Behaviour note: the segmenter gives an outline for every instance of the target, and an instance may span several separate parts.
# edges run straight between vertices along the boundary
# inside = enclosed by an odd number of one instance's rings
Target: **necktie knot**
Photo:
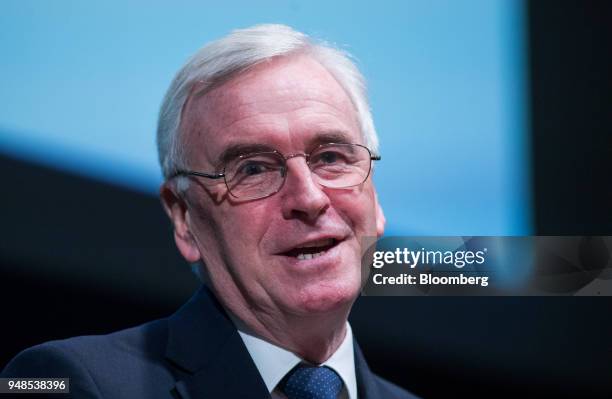
[[[282,389],[288,399],[337,399],[338,395],[342,389],[343,383],[339,375],[333,370],[326,366],[319,367],[306,365],[302,364],[293,369],[286,377]]]

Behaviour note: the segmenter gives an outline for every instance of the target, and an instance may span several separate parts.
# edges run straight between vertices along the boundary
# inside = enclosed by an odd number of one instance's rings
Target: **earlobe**
[[[175,228],[175,235],[174,233],[175,242],[179,251],[186,261],[190,263],[194,263],[200,260],[201,258],[200,254],[194,239],[190,232],[187,232],[187,235],[180,235]]]
[[[198,261],[201,257],[195,240],[191,232],[190,227],[188,209],[187,205],[184,199],[173,190],[166,182],[160,189],[160,198],[165,211],[170,219],[174,229],[174,236],[175,242],[180,253],[188,262],[193,263]]]

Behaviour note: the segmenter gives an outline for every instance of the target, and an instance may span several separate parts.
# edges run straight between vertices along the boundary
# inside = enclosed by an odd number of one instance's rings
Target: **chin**
[[[333,312],[344,311],[348,312],[359,293],[359,284],[347,284],[341,285],[335,284],[333,285],[322,285],[315,287],[310,287],[300,293],[297,299],[297,307],[300,313],[304,313],[313,315]]]

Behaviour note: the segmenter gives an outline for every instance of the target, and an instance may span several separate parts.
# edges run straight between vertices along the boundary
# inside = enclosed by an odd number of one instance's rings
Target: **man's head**
[[[226,307],[241,317],[271,318],[284,315],[296,316],[348,310],[360,290],[362,237],[382,235],[384,220],[371,179],[364,173],[364,181],[346,188],[329,188],[332,177],[312,173],[305,156],[324,143],[361,144],[377,154],[377,138],[367,104],[362,77],[346,55],[329,47],[313,44],[307,37],[284,26],[262,25],[234,33],[201,49],[176,76],[162,105],[158,131],[160,159],[167,182],[161,187],[162,201],[175,227],[175,240],[181,254],[190,262],[203,262],[213,288]],[[283,154],[286,159],[278,175],[285,179],[277,191],[263,198],[235,196],[237,185],[246,186],[245,180],[226,181],[241,157],[251,159],[249,154],[274,151]],[[260,174],[261,163],[252,171],[253,163],[243,162],[239,166],[245,175]],[[203,172],[217,178],[194,176],[171,177],[183,170]]]

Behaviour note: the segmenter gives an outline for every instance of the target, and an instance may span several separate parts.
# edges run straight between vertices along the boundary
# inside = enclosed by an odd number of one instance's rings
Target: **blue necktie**
[[[282,390],[289,399],[337,399],[338,394],[342,391],[343,383],[337,372],[326,366],[320,367],[306,365],[302,364],[293,369],[287,376]]]

